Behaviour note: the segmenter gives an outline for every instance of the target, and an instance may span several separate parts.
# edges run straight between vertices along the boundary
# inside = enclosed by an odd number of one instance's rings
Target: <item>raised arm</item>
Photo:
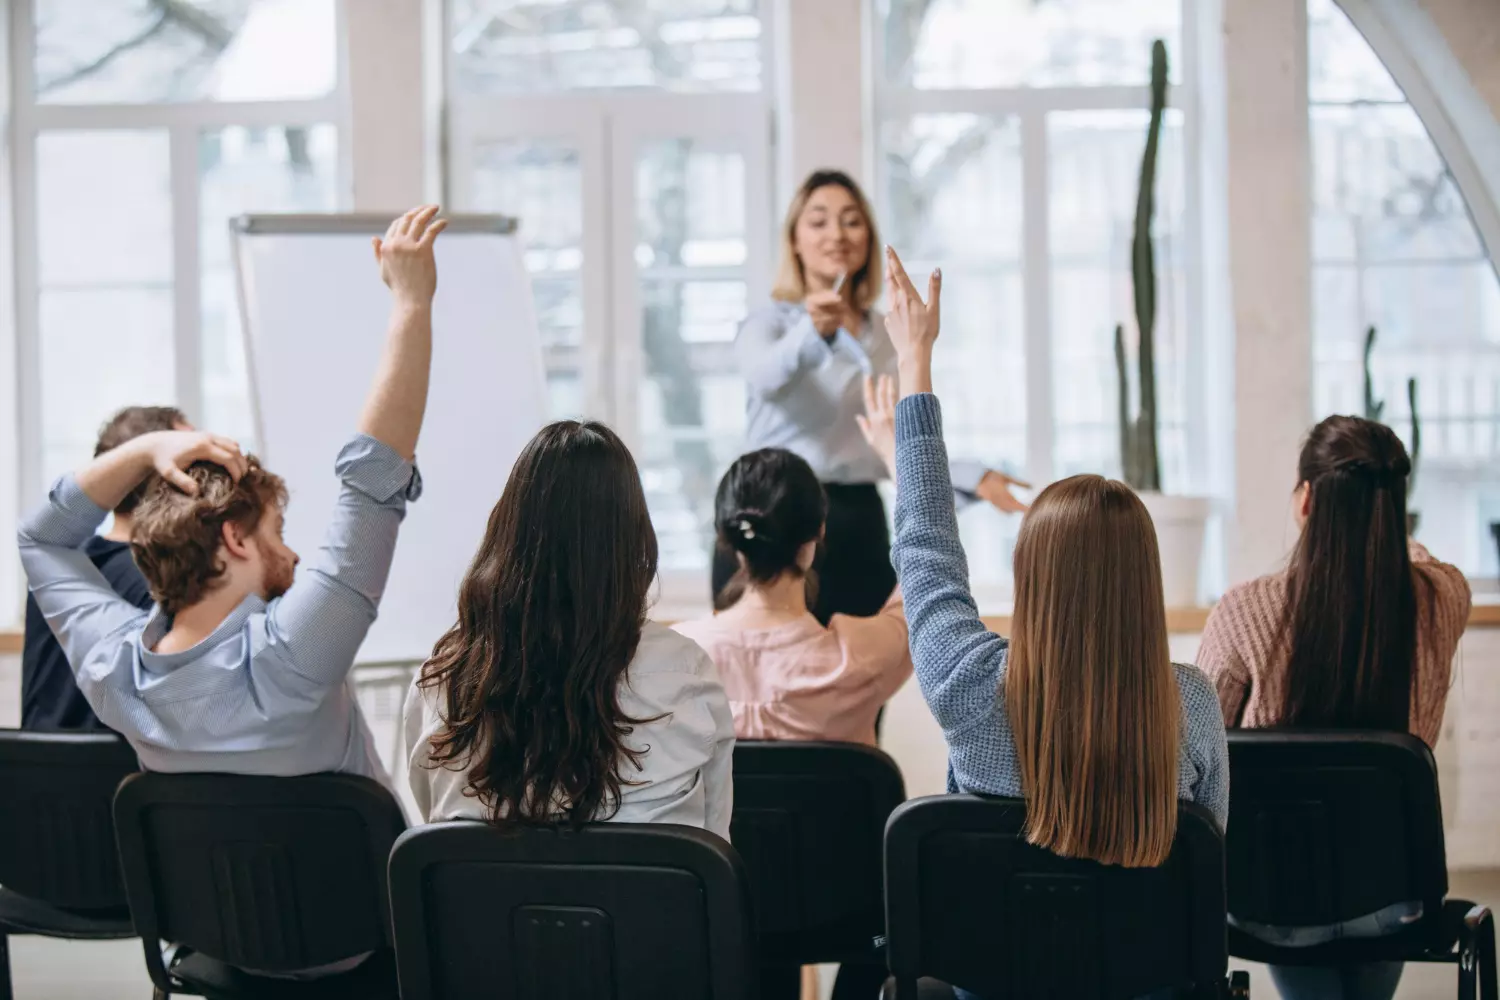
[[[359,431],[385,444],[407,461],[413,461],[428,396],[432,330],[432,306],[437,280],[433,248],[436,237],[447,225],[446,220],[434,220],[439,207],[431,205],[409,211],[391,223],[384,239],[375,238],[372,245],[382,278],[394,296],[390,324],[382,359],[359,421]]]
[[[865,412],[855,417],[863,436],[882,461],[892,479],[896,477],[895,434],[895,412],[898,395],[895,378],[882,374],[878,379],[867,376],[863,384]],[[1029,489],[1030,484],[990,469],[977,461],[950,461],[950,475],[953,483],[955,503],[960,510],[977,500],[984,500],[1003,513],[1023,513],[1028,507],[1011,493],[1011,486]]]
[[[82,548],[113,507],[154,471],[186,491],[196,492],[196,484],[182,471],[199,460],[221,463],[236,479],[244,472],[245,462],[235,442],[204,433],[167,431],[144,434],[99,456],[77,473],[60,478],[52,488],[47,502],[23,520],[17,533],[20,553],[30,589],[73,670],[77,670],[90,650],[103,639],[141,615],[139,607],[116,594]]]
[[[924,305],[894,254],[887,252],[892,311],[886,322],[899,359],[901,400],[896,408],[895,437],[897,476],[896,536],[892,552],[905,600],[914,668],[924,695],[938,722],[949,735],[993,711],[1007,642],[985,629],[969,590],[967,564],[959,538],[946,450],[942,439],[940,405],[931,392],[931,355],[939,327],[940,275],[935,271],[929,286],[929,302]]]
[[[409,211],[392,224],[384,239],[374,240],[376,262],[392,296],[391,316],[382,359],[359,420],[359,434],[343,448],[334,467],[341,483],[337,507],[319,552],[284,597],[271,607],[266,624],[276,641],[288,650],[299,674],[320,686],[342,682],[376,615],[386,584],[406,503],[420,496],[420,478],[412,462],[428,396],[432,332],[431,311],[437,282],[433,243],[447,222],[436,219],[436,206]]]

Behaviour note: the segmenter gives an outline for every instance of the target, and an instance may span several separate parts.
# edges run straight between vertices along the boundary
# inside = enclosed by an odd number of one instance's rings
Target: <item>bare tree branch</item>
[[[951,181],[973,158],[984,150],[995,127],[993,121],[981,119],[962,132],[947,146],[932,165],[919,176],[912,171],[910,156],[887,155],[887,175],[889,179],[889,205],[893,223],[892,233],[910,234],[916,231],[919,222],[928,216],[933,196],[948,186]],[[911,252],[920,254],[924,249],[916,246]]]
[[[87,78],[102,70],[118,57],[148,42],[166,28],[169,23],[169,16],[163,11],[152,24],[142,31],[110,48],[94,60],[55,79],[41,84],[38,90],[44,94],[56,89],[62,88]]]
[[[217,55],[228,47],[234,36],[234,31],[213,15],[182,0],[151,0],[151,5],[174,23],[196,35]]]

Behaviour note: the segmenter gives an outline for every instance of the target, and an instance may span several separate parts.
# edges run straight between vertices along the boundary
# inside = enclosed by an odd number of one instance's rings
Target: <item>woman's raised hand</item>
[[[857,424],[866,441],[881,458],[892,478],[895,479],[895,414],[897,398],[897,386],[895,380],[887,375],[881,375],[878,380],[866,376],[863,387],[865,413],[856,415]]]
[[[897,355],[900,375],[900,388],[902,396],[931,391],[931,356],[940,325],[940,299],[942,278],[940,269],[934,269],[928,281],[928,298],[925,303],[913,285],[895,250],[886,247],[886,276],[890,291],[890,311],[886,321],[887,330]]]

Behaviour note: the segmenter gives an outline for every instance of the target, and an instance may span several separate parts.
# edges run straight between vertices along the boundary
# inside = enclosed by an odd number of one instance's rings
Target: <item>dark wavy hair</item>
[[[826,492],[808,463],[790,451],[769,447],[742,456],[734,462],[719,483],[715,503],[716,546],[739,563],[739,569],[714,598],[715,610],[722,611],[736,603],[750,583],[768,583],[787,572],[802,574],[796,558],[802,546],[821,537],[827,516]],[[807,574],[809,605],[815,600],[817,583],[815,572]]]
[[[1416,649],[1416,576],[1411,566],[1408,547],[1406,493],[1411,464],[1402,442],[1388,426],[1352,416],[1331,416],[1313,428],[1301,452],[1298,476],[1310,488],[1310,511],[1289,566],[1287,611],[1281,624],[1289,656],[1286,691],[1279,724],[1290,726],[1408,730],[1411,678]]]
[[[639,644],[658,561],[658,546],[636,465],[626,445],[607,426],[592,422],[560,421],[543,428],[522,451],[488,522],[486,533],[460,589],[458,621],[436,645],[419,683],[439,692],[445,728],[431,740],[432,765],[467,771],[466,792],[484,804],[491,820],[500,826],[582,824],[614,815],[630,768],[638,771],[644,751],[630,749],[624,740],[643,721],[627,717],[619,703],[618,691]]]
[[[174,615],[204,599],[218,587],[227,567],[221,557],[222,527],[227,523],[237,524],[247,535],[255,532],[266,513],[274,507],[285,510],[289,494],[282,478],[264,469],[253,455],[247,457],[248,469],[236,483],[221,465],[200,460],[185,471],[197,484],[198,494],[190,496],[160,477],[153,476],[135,512],[130,542],[134,561],[148,584],[153,599],[167,615]]]

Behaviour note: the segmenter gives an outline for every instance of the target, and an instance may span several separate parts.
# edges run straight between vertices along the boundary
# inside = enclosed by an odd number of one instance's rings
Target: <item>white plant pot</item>
[[[1161,560],[1165,602],[1167,607],[1190,607],[1198,604],[1199,580],[1207,519],[1211,510],[1210,498],[1177,496],[1147,491],[1138,494],[1150,514],[1156,531]]]

